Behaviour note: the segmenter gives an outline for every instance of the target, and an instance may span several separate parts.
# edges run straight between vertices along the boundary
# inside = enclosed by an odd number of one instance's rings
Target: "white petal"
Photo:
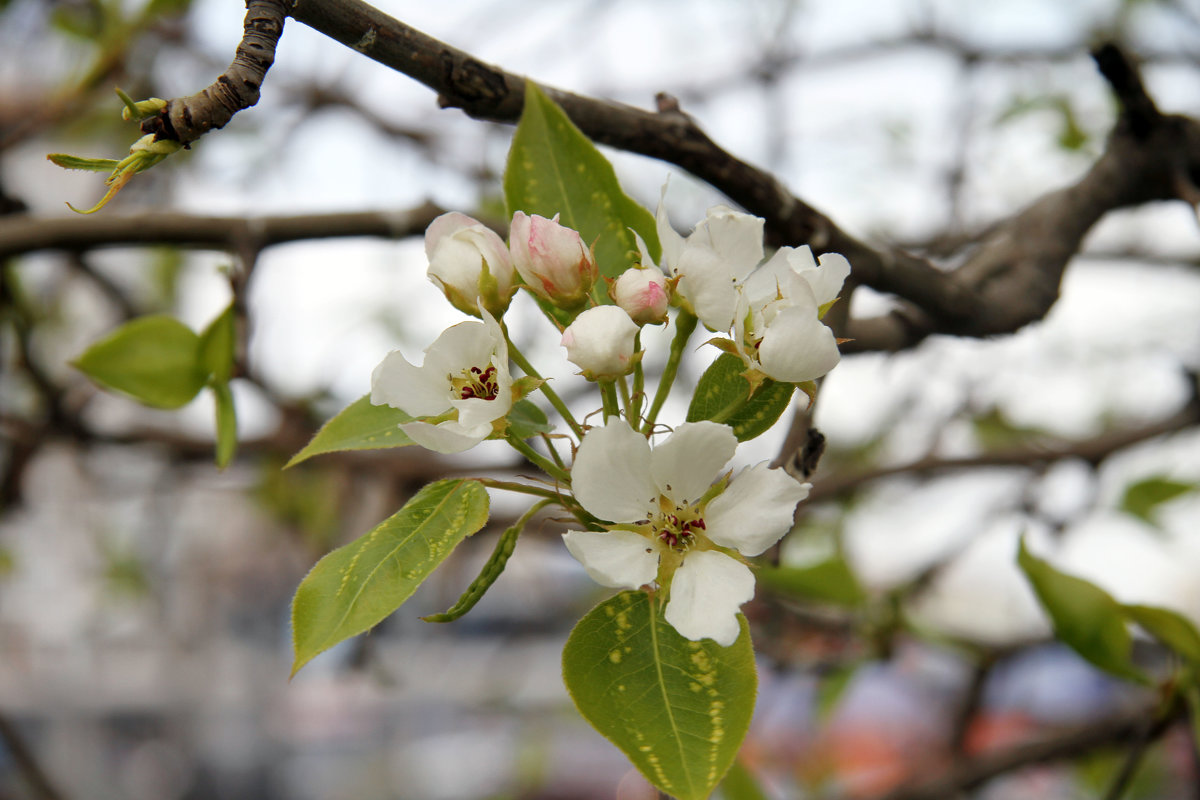
[[[414,417],[438,415],[450,409],[449,387],[445,379],[410,364],[397,349],[389,353],[373,372],[372,377],[371,403],[377,405],[385,404],[402,410]]]
[[[676,289],[691,305],[696,314],[705,325],[715,331],[724,332],[730,329],[738,298],[737,279],[714,249],[700,245],[689,245],[683,251],[677,263],[672,265],[673,273],[680,276]]]
[[[665,207],[665,199],[669,182],[663,185],[660,196],[660,201],[656,211],[656,227],[662,251],[663,264],[673,270],[684,247],[684,238],[677,233],[670,223]]]
[[[630,531],[609,531],[605,532],[569,531],[562,536],[570,553],[584,566],[591,578],[606,587],[635,589],[656,579],[658,568],[658,554],[648,538]]]
[[[730,426],[704,421],[680,424],[664,442],[655,446],[651,455],[652,476],[660,491],[677,503],[694,502],[702,496],[734,454],[737,442]]]
[[[598,518],[615,522],[633,522],[646,519],[651,508],[657,505],[658,490],[651,476],[650,447],[644,436],[632,430],[624,420],[610,422],[605,428],[594,428],[586,434],[578,450],[571,472],[573,493],[584,508]]]
[[[795,306],[782,309],[770,322],[757,352],[762,371],[775,380],[795,383],[815,379],[826,374],[838,364],[840,356],[833,332],[818,319],[814,309]]]
[[[671,584],[669,601],[665,613],[666,621],[685,637],[694,641],[709,637],[724,647],[732,645],[739,637],[740,627],[737,616],[740,606],[754,597],[755,580],[751,569],[732,558],[716,551],[701,551],[688,554],[683,564],[675,573]]]
[[[716,544],[736,549],[744,555],[753,556],[762,553],[791,529],[796,505],[808,495],[809,484],[800,483],[782,469],[772,469],[764,462],[743,470],[732,480],[726,490],[709,502],[704,513],[705,535]]]
[[[490,363],[497,343],[485,322],[471,321],[454,325],[443,331],[427,350],[422,368],[427,370],[444,380],[446,375],[451,373],[456,374],[472,366],[484,366]]]
[[[417,444],[427,449],[446,454],[462,452],[481,442],[492,432],[491,425],[480,426],[476,428],[466,428],[456,421],[448,421],[435,425],[419,421],[400,424],[400,428]]]
[[[732,277],[737,280],[745,279],[763,258],[763,237],[764,219],[737,211],[725,206],[717,206],[709,209],[705,219],[698,224],[696,230],[688,239],[689,245],[698,242],[707,244],[714,250]]]

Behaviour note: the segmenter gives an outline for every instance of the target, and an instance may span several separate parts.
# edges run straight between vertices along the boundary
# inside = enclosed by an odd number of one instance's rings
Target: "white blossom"
[[[454,306],[465,313],[478,317],[480,305],[495,316],[501,316],[507,308],[516,289],[514,284],[515,276],[509,253],[502,239],[493,231],[467,215],[450,211],[437,217],[426,229],[425,248],[429,264],[427,274]]]
[[[612,379],[629,373],[634,365],[635,338],[639,328],[626,312],[618,306],[606,305],[588,309],[578,315],[562,334],[561,345],[567,349],[567,357],[588,379]]]
[[[759,555],[790,530],[796,504],[806,497],[810,487],[763,463],[746,468],[730,481],[713,484],[735,452],[737,440],[729,427],[711,422],[684,423],[653,449],[645,437],[622,420],[613,420],[606,427],[589,430],[580,444],[571,473],[574,497],[592,515],[611,524],[605,531],[571,531],[563,535],[568,549],[597,583],[614,588],[638,588],[653,581],[669,593],[665,618],[681,635],[693,640],[710,638],[728,647],[739,635],[738,609],[754,595],[754,576],[741,557]]]
[[[385,404],[404,411],[416,420],[399,426],[413,441],[428,449],[443,453],[462,452],[486,438],[493,432],[493,423],[507,415],[512,405],[512,382],[509,370],[507,345],[499,325],[485,310],[482,322],[468,321],[447,328],[426,350],[423,364],[418,367],[408,362],[398,350],[390,352],[373,372],[370,401],[376,405]]]

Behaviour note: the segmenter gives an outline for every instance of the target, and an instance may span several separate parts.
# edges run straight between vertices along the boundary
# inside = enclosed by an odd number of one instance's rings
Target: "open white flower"
[[[423,364],[419,367],[408,362],[399,351],[391,351],[372,373],[371,403],[399,408],[417,420],[399,426],[415,442],[428,449],[443,453],[462,452],[492,434],[494,421],[507,415],[512,406],[512,382],[509,370],[507,345],[499,325],[489,313],[483,311],[483,322],[464,322],[447,328],[426,350]]]
[[[832,330],[820,321],[820,309],[835,299],[850,268],[845,258],[835,254],[823,255],[819,268],[808,247],[797,249],[784,247],[777,251],[771,259],[756,270],[738,288],[737,320],[733,334],[734,347],[748,367],[778,381],[797,383],[816,379],[826,374],[839,362],[840,354]]]
[[[740,557],[759,555],[790,530],[796,505],[807,496],[809,488],[781,470],[769,469],[765,462],[742,470],[733,480],[713,483],[733,456],[737,442],[730,427],[711,422],[684,423],[655,448],[621,419],[586,433],[572,467],[572,491],[587,512],[614,525],[604,531],[571,531],[563,535],[568,549],[598,583],[615,588],[637,588],[655,581],[670,594],[664,617],[681,635],[693,640],[710,638],[726,647],[739,635],[738,608],[754,596],[754,575]]]
[[[678,278],[676,293],[705,325],[714,331],[725,332],[732,326],[738,299],[737,284],[751,274],[763,257],[763,219],[722,206],[710,207],[706,216],[686,239],[678,234],[669,223],[664,206],[666,189],[664,185],[656,217],[657,231],[662,248],[662,265],[672,277]]]

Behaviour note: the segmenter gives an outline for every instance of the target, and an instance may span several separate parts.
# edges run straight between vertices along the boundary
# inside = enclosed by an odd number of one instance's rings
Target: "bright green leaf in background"
[[[658,260],[660,251],[653,214],[623,193],[611,164],[545,93],[532,82],[526,82],[524,111],[513,138],[504,176],[504,191],[509,214],[518,210],[548,218],[558,215],[561,224],[579,231],[586,245],[595,244],[595,254],[601,275],[615,278],[635,262],[637,251],[635,239],[628,229],[635,229],[646,243],[652,258]],[[596,285],[603,291],[602,281]]]
[[[733,645],[724,648],[710,640],[688,641],[667,624],[655,601],[644,592],[625,591],[600,604],[581,620],[570,635],[563,654],[564,681],[580,713],[629,757],[646,778],[663,791],[682,800],[700,800],[709,796],[730,767],[748,729],[755,703],[756,675],[753,650],[745,618],[741,618],[741,634]]]
[[[293,601],[292,618],[294,652],[293,675],[317,654],[350,637],[366,631],[396,610],[467,535],[477,532],[487,522],[489,503],[485,487],[474,480],[444,480],[427,485],[397,512],[368,533],[323,557],[300,583]]]
[[[232,303],[210,323],[201,335],[200,355],[202,365],[216,382],[227,383],[232,377],[235,360],[236,337],[234,307]]]
[[[746,369],[741,359],[729,353],[723,353],[705,371],[698,383],[685,419],[690,422],[714,419],[730,406],[744,398],[749,390],[749,383],[741,374]],[[723,423],[731,426],[739,442],[753,439],[769,430],[789,406],[794,389],[793,385],[765,379],[753,396]]]
[[[857,579],[842,556],[838,554],[816,563],[801,567],[764,567],[757,570],[757,579],[760,585],[771,591],[799,598],[821,601],[843,606],[854,607],[859,605],[865,600],[865,594]]]
[[[214,395],[216,420],[216,465],[222,470],[230,464],[236,451],[237,441],[237,422],[236,411],[231,391],[227,382],[214,382],[211,386]]]
[[[377,449],[406,446],[414,443],[399,427],[400,423],[412,421],[412,417],[400,410],[384,405],[371,405],[369,395],[364,395],[326,422],[309,443],[284,466],[291,467],[316,455],[332,452]]]
[[[770,800],[756,780],[750,770],[739,761],[735,761],[720,786],[720,792],[724,800]]]
[[[1189,619],[1175,611],[1169,609],[1144,605],[1126,604],[1123,609],[1130,619],[1136,623],[1148,633],[1192,664],[1200,667],[1200,633]]]
[[[1051,620],[1056,636],[1090,662],[1113,675],[1137,682],[1145,682],[1145,677],[1131,664],[1132,637],[1128,629],[1122,606],[1106,592],[1089,581],[1058,571],[1047,562],[1031,554],[1021,539],[1017,560]]]
[[[1155,476],[1137,482],[1127,487],[1120,504],[1122,510],[1152,525],[1157,525],[1156,513],[1159,506],[1187,493],[1194,491],[1198,488],[1197,484],[1177,481],[1161,476]]]
[[[205,385],[209,372],[203,365],[200,352],[200,337],[180,321],[165,315],[150,315],[131,320],[88,348],[74,363],[76,367],[100,384],[127,394],[145,405],[167,409],[180,408],[192,400]]]

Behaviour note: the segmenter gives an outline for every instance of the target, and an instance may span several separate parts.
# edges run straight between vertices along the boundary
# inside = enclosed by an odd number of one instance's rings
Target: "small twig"
[[[54,787],[47,774],[15,725],[6,715],[0,713],[0,739],[15,765],[37,800],[63,800],[64,796]]]

